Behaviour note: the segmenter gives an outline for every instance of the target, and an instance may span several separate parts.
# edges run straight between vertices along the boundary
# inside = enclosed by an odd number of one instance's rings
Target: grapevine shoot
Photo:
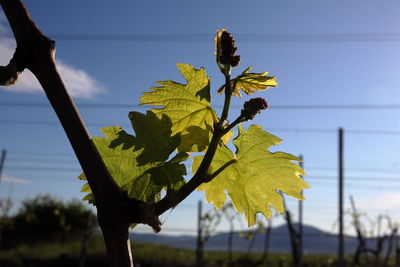
[[[237,77],[231,79],[231,70],[239,65],[240,56],[236,54],[237,47],[231,34],[224,29],[217,32],[215,39],[217,64],[225,79],[225,84],[218,89],[218,93],[225,95],[223,111],[219,117],[212,107],[210,79],[203,68],[197,69],[187,64],[177,64],[178,69],[186,81],[186,85],[169,80],[158,82],[159,86],[153,87],[140,98],[140,104],[153,107],[144,114],[130,111],[129,116],[135,135],[131,135],[118,126],[103,128],[104,137],[94,137],[93,141],[117,185],[132,198],[149,203],[157,215],[175,206],[195,189],[204,191],[207,201],[213,203],[218,210],[227,200],[228,195],[238,213],[244,214],[249,226],[256,225],[256,214],[261,213],[268,218],[272,217],[271,207],[281,213],[285,211],[281,193],[303,200],[302,190],[310,187],[301,176],[305,174],[304,170],[294,162],[301,160],[295,156],[282,152],[269,152],[269,148],[280,143],[281,139],[265,131],[258,125],[252,125],[245,129],[241,123],[252,119],[269,105],[262,97],[253,98],[244,103],[243,109],[231,123],[228,118],[232,95],[241,98],[241,92],[249,95],[277,86],[276,79],[267,72],[259,73],[250,73],[252,67],[248,67]],[[85,184],[81,190],[88,193],[84,199],[95,203],[89,185]],[[187,165],[191,165],[193,176],[189,181],[185,181]],[[237,125],[238,130],[235,138],[231,140],[234,134],[233,130]],[[199,152],[203,155],[192,156],[192,152]],[[231,149],[231,142],[236,149],[235,153]],[[161,200],[163,189],[167,192]],[[86,179],[83,173],[79,179]]]

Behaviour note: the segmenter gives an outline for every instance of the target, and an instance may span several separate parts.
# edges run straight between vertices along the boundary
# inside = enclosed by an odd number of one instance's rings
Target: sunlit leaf
[[[249,73],[252,67],[248,67],[243,73],[231,81],[231,85],[233,90],[233,95],[241,97],[240,90],[244,92],[249,95],[261,90],[265,90],[271,87],[277,86],[276,78],[273,76],[267,76],[269,72],[257,73]],[[218,90],[219,94],[225,89],[225,85]]]
[[[220,145],[214,157],[211,167],[213,173],[226,163],[236,158],[236,162],[232,164],[210,182],[200,185],[197,190],[205,190],[207,202],[212,202],[218,210],[226,201],[226,191],[239,214],[243,212],[250,227],[256,223],[255,217],[257,213],[261,213],[269,219],[272,214],[269,206],[273,207],[279,212],[283,212],[284,208],[282,198],[279,191],[299,199],[304,199],[301,193],[303,189],[310,187],[299,175],[304,175],[304,171],[296,164],[291,161],[300,161],[295,156],[281,152],[272,153],[267,150],[270,146],[277,145],[282,140],[262,130],[260,126],[252,126],[246,131],[239,125],[239,135],[233,142],[237,150],[235,156],[230,149],[224,145]],[[199,166],[203,156],[196,156],[192,168],[194,173]]]
[[[152,110],[159,116],[166,115],[172,120],[172,135],[179,133],[184,134],[196,135],[196,131],[191,131],[190,127],[198,127],[205,131],[209,131],[218,119],[214,111],[210,105],[210,83],[209,78],[203,68],[197,70],[189,64],[177,64],[178,69],[186,80],[188,84],[183,84],[171,81],[170,80],[158,82],[161,86],[151,88],[152,92],[146,92],[140,99],[140,104],[144,104],[154,106],[161,106],[162,108]],[[202,139],[200,135],[193,138],[194,142]],[[186,139],[185,148],[190,147],[194,144],[188,144]],[[204,134],[199,131],[199,135]],[[204,144],[199,143],[200,146]]]
[[[187,152],[201,152],[205,151],[209,144],[212,137],[212,133],[211,129],[209,130],[204,130],[196,126],[192,126],[188,128],[186,133],[181,135],[181,143],[179,147],[178,146],[178,151]],[[221,139],[224,144],[227,144],[232,136],[234,135],[232,131],[227,132]]]
[[[152,111],[147,111],[146,115],[138,112],[130,112],[129,117],[136,135],[135,142],[135,150],[143,149],[142,153],[138,156],[137,161],[143,164],[154,162],[162,162],[167,160],[169,156],[178,146],[180,142],[179,135],[171,136],[172,130],[171,132],[172,122],[165,114],[160,119]]]
[[[158,150],[146,145],[153,138],[157,138],[157,132],[149,140],[142,137],[135,137],[125,132],[122,128],[116,126],[101,129],[106,137],[96,137],[92,139],[111,175],[118,186],[127,191],[129,196],[143,201],[152,202],[158,200],[161,190],[169,186],[173,188],[179,188],[184,182],[184,175],[186,175],[186,167],[175,158],[168,162],[158,161],[166,156],[161,154],[160,158],[153,154],[160,152]],[[162,135],[168,132],[168,124],[160,120],[166,128],[160,127],[158,134]],[[132,124],[147,125],[147,123],[137,119],[133,119]],[[92,192],[86,183],[82,189],[83,192]],[[93,203],[93,198],[90,193],[85,199]],[[154,122],[154,118],[148,113],[149,122]],[[179,156],[181,160],[186,160],[181,152]],[[79,179],[86,179],[83,173]],[[171,150],[170,146],[164,149],[167,151]],[[139,139],[141,145],[136,145]],[[137,117],[145,116],[136,114]],[[142,164],[145,160],[146,164]],[[142,158],[142,161],[138,160]]]

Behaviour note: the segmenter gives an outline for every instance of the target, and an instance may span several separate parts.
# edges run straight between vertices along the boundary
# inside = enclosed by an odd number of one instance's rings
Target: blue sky
[[[213,53],[213,36],[217,29],[227,27],[236,37],[242,61],[233,73],[237,74],[251,64],[257,72],[269,71],[278,78],[279,87],[255,95],[265,97],[272,107],[250,123],[259,124],[285,141],[273,150],[282,150],[296,155],[303,154],[305,159],[306,179],[312,187],[305,192],[305,222],[330,231],[337,216],[336,205],[337,127],[345,127],[346,203],[351,193],[361,210],[373,217],[380,213],[389,215],[395,220],[400,220],[399,182],[400,162],[398,155],[400,134],[384,134],[384,132],[400,132],[399,109],[278,109],[283,105],[375,105],[400,104],[400,34],[398,30],[400,6],[399,1],[385,1],[379,4],[375,1],[253,1],[247,5],[242,1],[124,1],[112,4],[108,1],[43,1],[24,1],[34,20],[45,33],[57,41],[57,58],[60,71],[93,135],[100,136],[99,128],[118,124],[129,130],[127,115],[130,110],[145,111],[137,106],[139,96],[157,81],[169,79],[184,82],[174,65],[179,62],[205,68],[212,79],[213,100],[217,111],[221,110],[222,98],[215,94],[222,82]],[[67,139],[45,97],[31,76],[24,73],[20,83],[14,87],[0,88],[0,148],[8,151],[3,180],[0,186],[0,198],[10,193],[16,204],[23,199],[41,193],[50,193],[64,199],[82,198],[80,191],[82,183],[75,178],[80,171]],[[167,217],[165,228],[195,228],[196,204],[204,195],[196,191]],[[4,16],[0,12],[0,64],[6,64],[15,48]],[[141,35],[155,40],[107,40],[91,41],[67,38],[72,35]],[[89,108],[84,104],[126,104],[121,108]],[[242,100],[233,101],[232,118],[239,112]],[[297,201],[288,199],[288,204],[296,217]],[[34,107],[28,103],[40,103]],[[175,36],[176,40],[164,37]]]

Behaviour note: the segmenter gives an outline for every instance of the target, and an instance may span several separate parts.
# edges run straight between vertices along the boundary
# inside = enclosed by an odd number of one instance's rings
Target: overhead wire
[[[283,34],[266,33],[262,34],[242,33],[234,34],[242,42],[255,42],[259,43],[284,42],[290,43],[303,42],[321,43],[346,42],[362,42],[366,43],[373,42],[396,42],[400,41],[400,32],[377,33],[352,33],[324,34],[318,33],[316,34],[300,33],[295,34],[291,33]],[[73,33],[49,33],[48,36],[58,41],[83,42],[81,41],[89,42],[152,42],[157,43],[164,42],[209,42],[214,39],[215,33],[162,33],[140,34],[131,33],[119,34]],[[5,36],[11,39],[11,34]]]
[[[37,163],[44,163],[42,164],[50,163],[48,164],[60,163],[64,165],[78,164],[76,158],[71,155],[71,159],[56,159],[52,158],[48,159],[33,157],[7,157],[7,161],[12,163],[19,162],[30,163],[28,162]],[[389,168],[385,169],[363,168],[346,168],[346,172],[372,173],[399,174],[400,174],[400,169],[394,168],[389,169]],[[309,166],[306,168],[308,172],[313,171],[327,171],[329,172],[337,170],[337,167],[315,166]],[[321,175],[315,175],[319,177]]]
[[[78,168],[68,167],[56,167],[34,166],[12,166],[6,165],[5,170],[19,171],[38,172],[82,172],[81,168],[77,167]],[[374,177],[368,176],[367,177],[363,176],[346,176],[345,181],[356,182],[370,182],[387,183],[400,182],[400,178],[392,177],[384,177],[378,176]],[[310,182],[315,181],[333,182],[337,181],[337,176],[319,175],[309,175],[306,180]]]
[[[278,128],[270,127],[268,131],[288,132],[301,133],[336,133],[338,129],[304,128]],[[22,125],[39,125],[54,126],[58,126],[61,124],[57,121],[51,121],[29,120],[22,120],[0,119],[0,124]],[[374,135],[400,135],[400,131],[380,130],[356,129],[346,129],[346,133],[351,134]],[[103,127],[111,125],[130,126],[130,123],[94,122],[87,122],[86,125],[93,127]]]
[[[7,159],[17,159],[17,158],[22,160],[37,159],[46,161],[50,157],[53,161],[55,157],[63,159],[69,158],[67,161],[72,161],[77,162],[76,157],[71,150],[71,153],[61,152],[46,152],[42,151],[22,150],[7,150],[10,155]],[[400,166],[400,162],[390,161],[383,161],[352,159],[347,159],[346,163],[347,162],[357,162],[357,165],[366,164],[370,167],[372,163],[386,164],[392,166]],[[313,169],[326,168],[332,168],[332,170],[336,170],[336,166],[331,167],[313,166],[307,166],[307,170],[311,168]],[[324,160],[329,162],[336,161],[336,158],[325,158]],[[307,156],[307,159],[321,159],[320,155],[319,157],[312,156]],[[356,169],[350,168],[346,168],[346,171],[351,170],[357,171]],[[21,155],[16,158],[15,155]],[[384,170],[389,170],[388,168]]]
[[[287,110],[295,109],[299,110],[303,109],[318,110],[327,110],[348,109],[355,110],[353,109],[364,110],[400,110],[400,104],[396,103],[390,104],[322,104],[305,104],[301,105],[295,104],[269,105],[268,109],[289,109]],[[109,108],[113,109],[120,108],[146,108],[148,107],[137,104],[119,103],[79,103],[79,102],[75,104],[80,108]],[[50,108],[50,105],[48,103],[40,102],[34,102],[0,101],[0,107],[21,107]],[[242,105],[232,105],[231,108],[242,108]],[[217,107],[221,107],[221,105],[217,105]]]

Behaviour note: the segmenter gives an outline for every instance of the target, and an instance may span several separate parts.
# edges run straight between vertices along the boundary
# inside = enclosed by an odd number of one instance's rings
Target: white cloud
[[[72,97],[89,99],[95,97],[96,95],[106,92],[105,87],[83,70],[75,68],[59,60],[57,60],[56,64],[61,76],[63,79],[68,91]],[[14,92],[18,92],[39,93],[44,91],[35,77],[29,70],[25,70],[20,76],[17,83],[15,85],[7,87],[0,87],[1,89]],[[0,65],[7,65],[14,52],[15,46],[15,41],[9,38],[0,38]],[[0,23],[0,33],[1,29],[1,20]]]
[[[20,178],[4,175],[2,175],[2,180],[6,182],[13,183],[25,184],[29,184],[30,182],[28,180]]]
[[[104,86],[94,79],[83,70],[77,69],[66,64],[59,60],[58,60],[56,64],[61,76],[64,80],[68,90],[71,95],[76,97],[83,98],[91,98],[101,93],[105,92]]]

